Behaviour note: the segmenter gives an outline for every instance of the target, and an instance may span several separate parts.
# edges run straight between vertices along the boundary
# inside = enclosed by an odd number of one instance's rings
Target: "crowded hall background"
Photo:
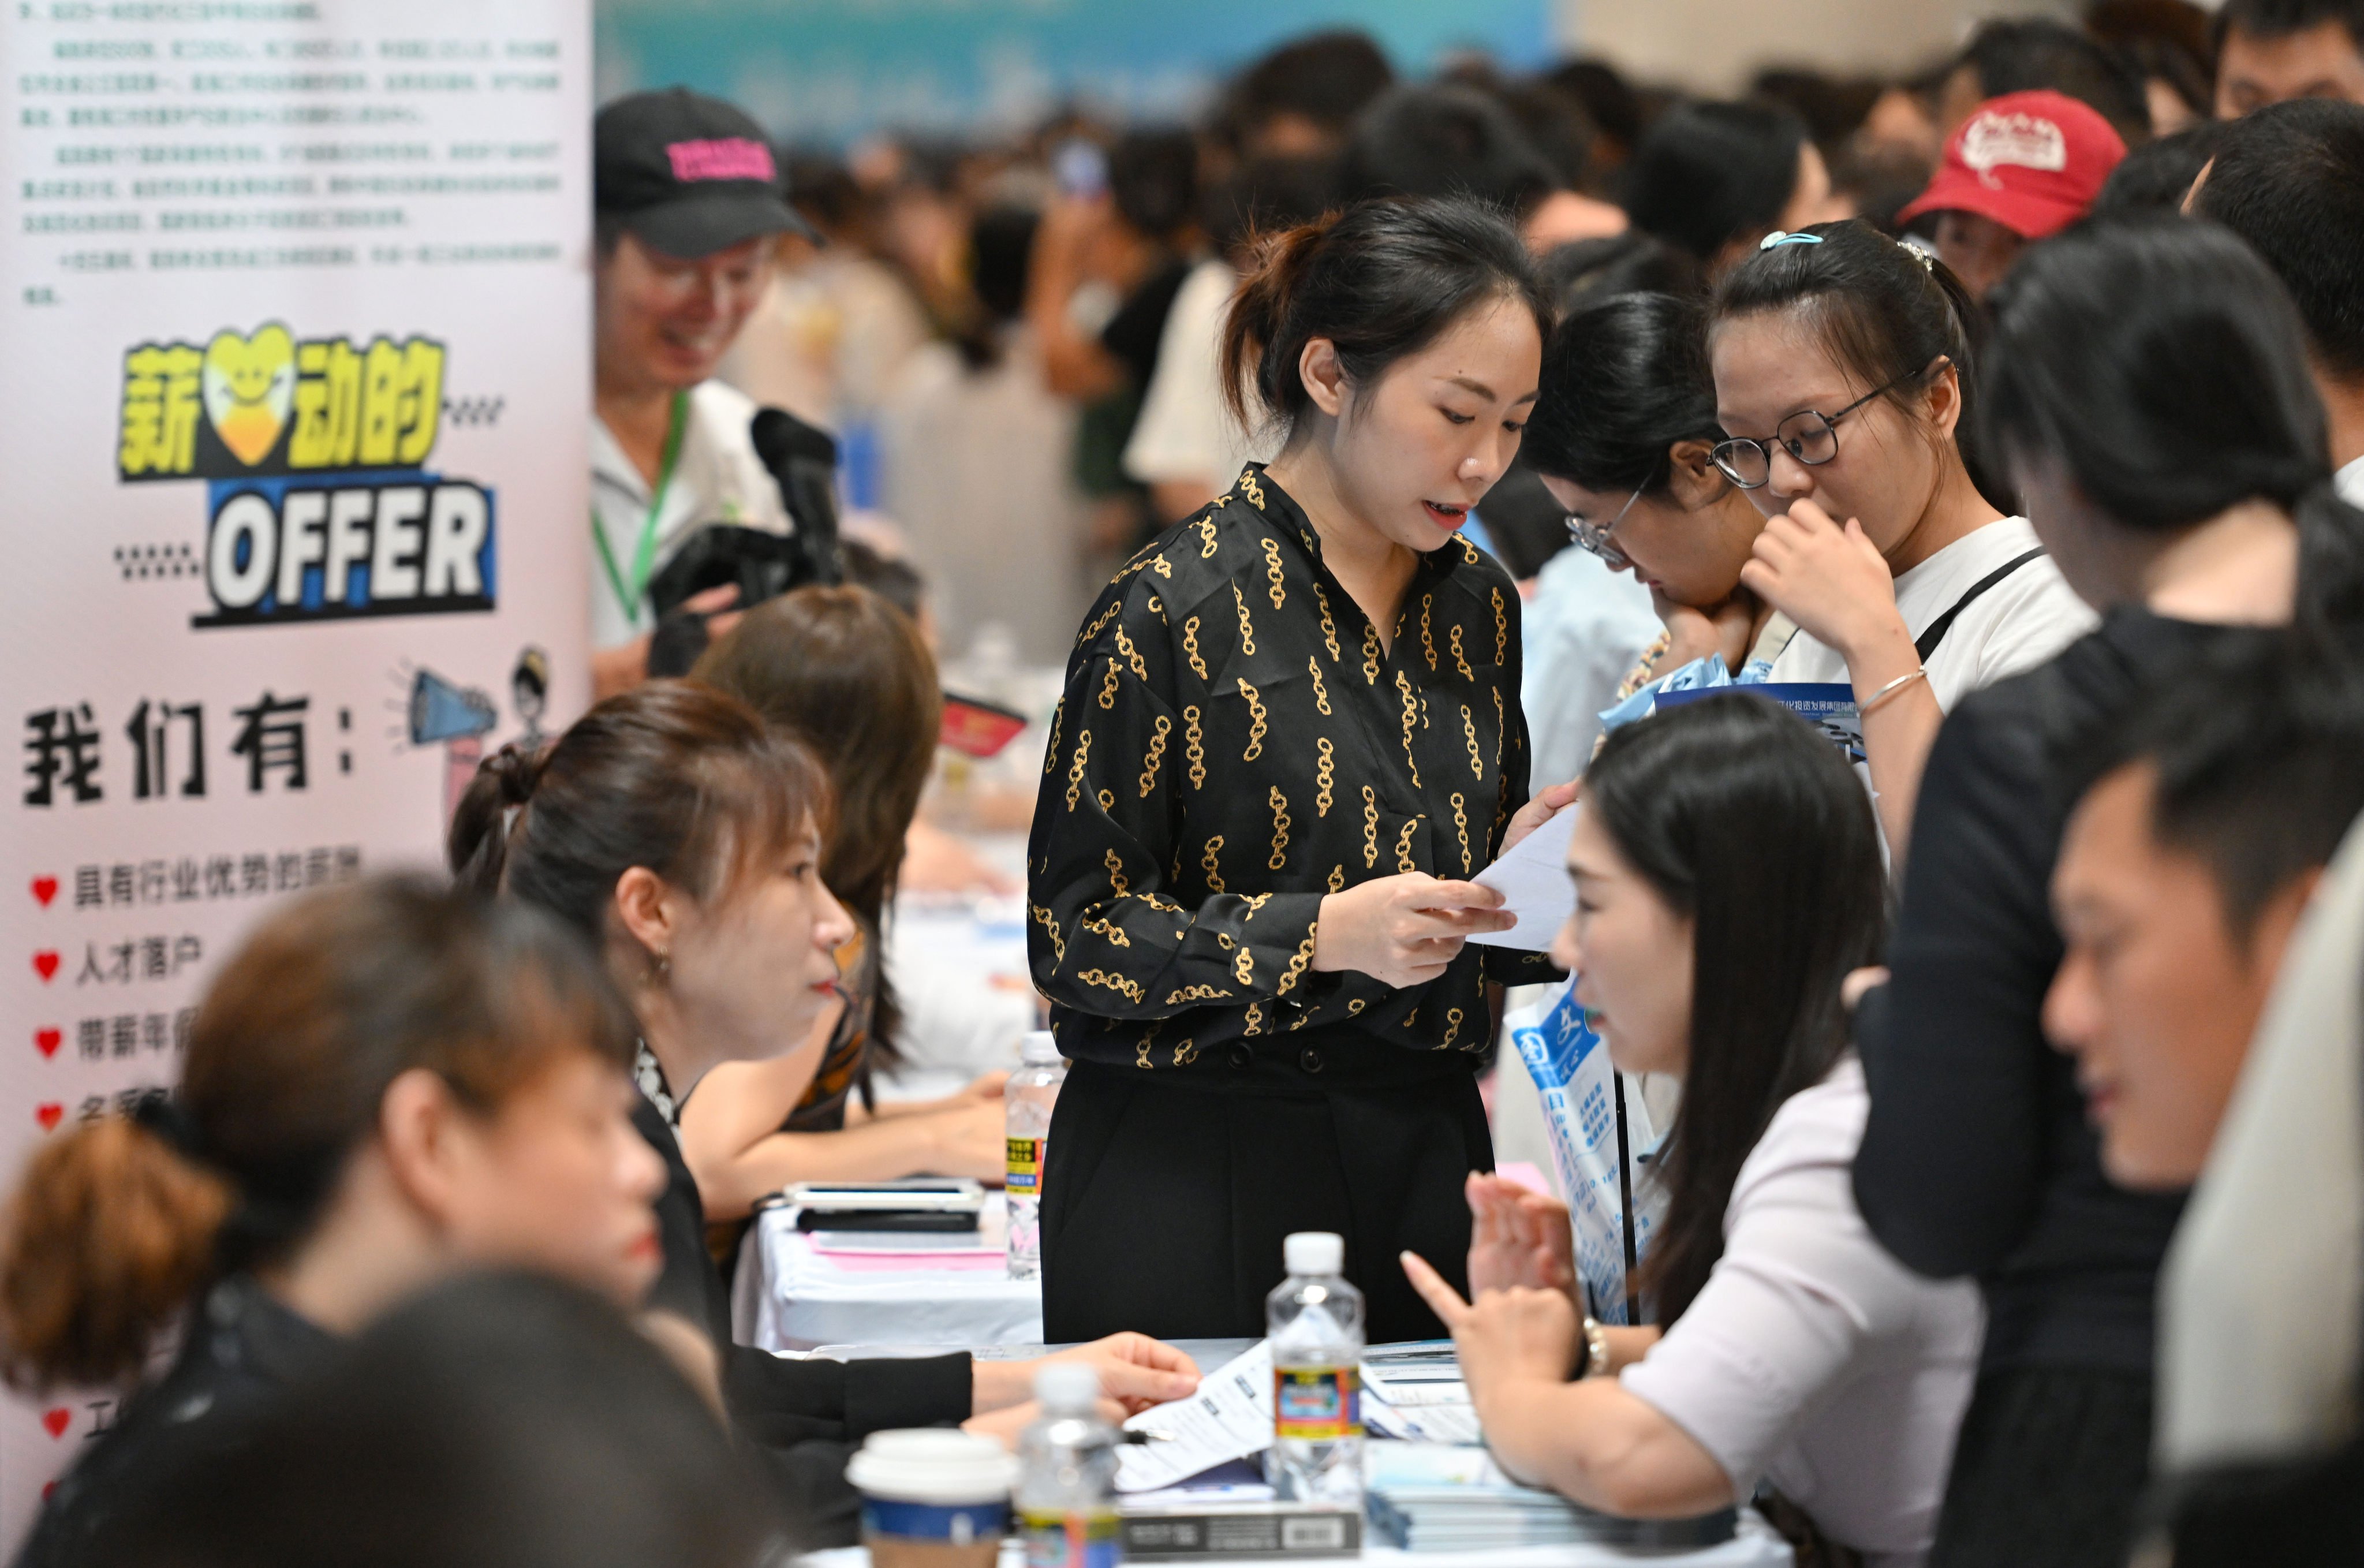
[[[870,5],[34,0],[6,28],[17,563],[6,597],[22,727],[9,1064],[0,1068],[0,1531],[26,1567],[334,1563],[1095,1568],[1164,1559],[1421,1557],[1458,1568],[1678,1564],[2004,1568],[2364,1562],[2364,0],[1888,0]]]

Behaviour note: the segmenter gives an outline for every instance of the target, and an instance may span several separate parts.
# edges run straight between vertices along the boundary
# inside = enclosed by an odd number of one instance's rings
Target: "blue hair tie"
[[[1794,244],[1812,244],[1818,245],[1823,242],[1822,236],[1798,232],[1776,231],[1767,234],[1760,243],[1759,250],[1767,250],[1781,246]]]

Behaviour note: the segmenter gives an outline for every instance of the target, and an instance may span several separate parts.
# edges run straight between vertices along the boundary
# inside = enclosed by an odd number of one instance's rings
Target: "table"
[[[1744,1511],[1735,1537],[1712,1548],[1685,1552],[1631,1551],[1611,1547],[1578,1545],[1511,1548],[1455,1552],[1409,1552],[1385,1544],[1368,1546],[1359,1557],[1267,1559],[1245,1559],[1210,1556],[1188,1558],[1185,1564],[1209,1568],[1254,1562],[1269,1568],[1277,1561],[1294,1568],[1626,1568],[1644,1562],[1657,1568],[1794,1568],[1794,1552],[1755,1513]],[[799,1568],[869,1568],[867,1549],[857,1546],[812,1553],[795,1559]],[[1024,1568],[1023,1547],[1016,1541],[1005,1541],[998,1568]]]
[[[1000,1193],[987,1198],[976,1251],[909,1261],[896,1255],[825,1252],[795,1226],[794,1212],[779,1207],[760,1213],[745,1234],[734,1278],[733,1332],[738,1341],[773,1351],[808,1351],[825,1346],[891,1347],[937,1351],[986,1345],[1038,1343],[1043,1339],[1040,1280],[1015,1281],[1006,1277],[1006,1216]]]

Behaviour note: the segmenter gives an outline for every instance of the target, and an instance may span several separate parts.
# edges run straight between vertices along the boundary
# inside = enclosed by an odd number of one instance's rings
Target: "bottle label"
[[[1040,1196],[1043,1162],[1047,1140],[1042,1137],[1027,1138],[1006,1138],[1006,1188],[1011,1194]]]
[[[1359,1370],[1355,1366],[1275,1370],[1276,1440],[1328,1440],[1361,1437],[1364,1430],[1359,1413]]]
[[[1020,1518],[1028,1568],[1114,1568],[1123,1560],[1119,1515],[1112,1509],[1080,1513],[1021,1508]]]

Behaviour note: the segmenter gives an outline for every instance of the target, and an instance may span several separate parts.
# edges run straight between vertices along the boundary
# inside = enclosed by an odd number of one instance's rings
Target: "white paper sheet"
[[[1221,1463],[1264,1451],[1273,1444],[1273,1362],[1268,1341],[1262,1341],[1204,1378],[1197,1394],[1147,1409],[1125,1422],[1126,1429],[1165,1434],[1161,1440],[1120,1450],[1117,1491],[1131,1494],[1168,1487]]]
[[[1469,939],[1472,942],[1538,951],[1546,951],[1573,909],[1573,889],[1565,867],[1567,847],[1579,806],[1572,804],[1560,811],[1472,880],[1503,894],[1506,907],[1518,917],[1518,924],[1508,930],[1479,934]]]

